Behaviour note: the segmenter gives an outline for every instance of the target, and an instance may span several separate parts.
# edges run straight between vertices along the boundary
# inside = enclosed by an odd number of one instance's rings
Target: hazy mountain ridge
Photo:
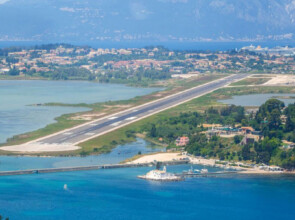
[[[19,40],[23,39],[36,40],[81,41],[95,40],[116,41],[169,41],[173,40],[180,41],[184,40],[197,41],[224,40],[268,40],[295,39],[295,0],[174,0],[99,0],[0,0],[0,40]]]

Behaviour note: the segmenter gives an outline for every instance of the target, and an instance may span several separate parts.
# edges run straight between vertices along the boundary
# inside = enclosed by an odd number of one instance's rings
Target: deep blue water
[[[72,44],[77,45],[90,45],[91,47],[98,48],[136,48],[150,46],[155,46],[160,45],[172,50],[203,50],[220,51],[224,51],[236,49],[241,49],[242,47],[251,45],[257,46],[259,45],[263,47],[268,47],[272,48],[278,46],[284,46],[288,45],[293,47],[295,46],[295,42],[285,41],[275,41],[273,42],[134,42],[122,42],[116,43],[112,42],[108,43],[108,42],[103,43],[99,42],[83,42],[85,43],[75,42]]]
[[[75,172],[21,176],[0,177],[0,213],[13,219],[121,219],[208,219],[246,219],[293,219],[295,214],[295,177],[284,177],[272,176],[258,177],[252,176],[235,176],[208,178],[200,178],[188,179],[182,182],[153,182],[137,179],[137,175],[143,174],[153,168],[132,168],[128,169],[121,169]],[[168,167],[168,171],[180,171],[189,167],[181,166]],[[68,185],[68,190],[64,190],[64,184]],[[197,166],[193,168],[201,168]]]
[[[196,42],[154,42],[150,41],[144,42],[112,42],[92,41],[87,42],[65,42],[75,45],[80,46],[86,45],[95,48],[139,48],[149,46],[155,46],[160,45],[168,48],[174,50],[210,50],[215,51],[219,50],[223,51],[235,49],[239,49],[245,46],[249,46],[251,44],[257,46],[259,45],[263,47],[270,47],[270,48],[278,46],[284,46],[288,45],[294,47],[295,45],[295,41],[277,41],[255,42]],[[36,42],[28,41],[2,41],[0,44],[0,48],[15,46],[32,46],[36,45],[52,43],[57,43],[55,42],[46,42],[40,41]]]

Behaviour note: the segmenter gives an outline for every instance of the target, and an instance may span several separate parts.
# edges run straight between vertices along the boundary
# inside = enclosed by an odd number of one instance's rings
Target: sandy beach
[[[176,160],[182,160],[188,157],[184,155],[182,155],[179,153],[157,153],[159,154],[143,155],[143,156],[128,163],[132,164],[145,163],[150,163],[156,161],[160,162],[164,162]]]
[[[218,167],[228,169],[233,169],[238,170],[240,174],[281,174],[283,173],[294,174],[294,172],[278,171],[270,171],[257,168],[259,167],[251,168],[236,166],[224,165],[220,163],[221,162],[214,159],[207,159],[199,157],[196,157],[184,155],[180,153],[174,152],[176,153],[160,153],[148,155],[142,155],[141,157],[134,160],[130,162],[126,162],[129,164],[148,163],[150,163],[155,161],[162,162],[167,162],[181,160],[187,159],[191,162],[189,163],[207,166]]]

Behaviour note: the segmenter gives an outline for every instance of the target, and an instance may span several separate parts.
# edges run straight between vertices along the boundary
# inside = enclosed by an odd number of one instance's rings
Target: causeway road
[[[132,123],[165,110],[176,106],[189,101],[193,99],[209,93],[218,89],[226,86],[233,82],[238,81],[247,77],[247,74],[238,74],[234,75],[231,75],[196,87],[171,95],[145,104],[131,108],[97,120],[89,122],[79,126],[56,133],[39,139],[34,141],[30,142],[30,144],[39,145],[45,144],[46,145],[72,145],[76,146],[80,143],[107,133],[114,130]]]

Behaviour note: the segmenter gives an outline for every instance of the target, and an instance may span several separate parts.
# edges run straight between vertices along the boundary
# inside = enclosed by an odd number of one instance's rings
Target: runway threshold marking
[[[87,133],[84,135],[91,136],[95,135],[95,133]]]
[[[119,117],[109,117],[111,118],[107,118],[110,120],[117,119]]]
[[[136,119],[138,117],[130,117],[126,119],[124,119],[128,121]]]
[[[61,135],[72,135],[74,133],[70,132],[66,132]]]
[[[111,124],[111,126],[118,126],[121,122],[122,121]]]

